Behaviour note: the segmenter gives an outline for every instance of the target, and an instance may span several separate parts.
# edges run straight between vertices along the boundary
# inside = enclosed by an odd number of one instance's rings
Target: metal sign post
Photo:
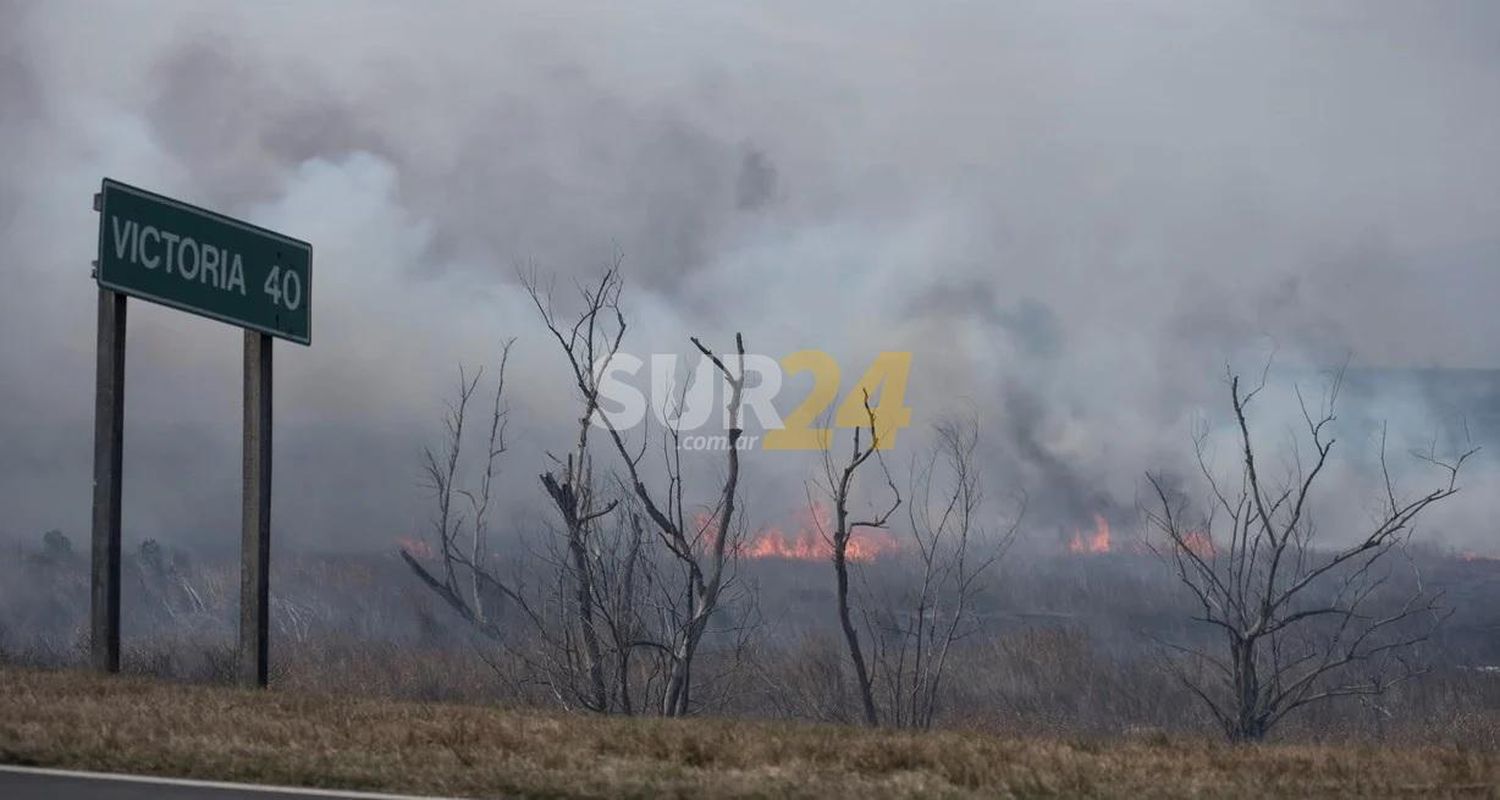
[[[99,287],[92,551],[91,662],[97,671],[118,672],[120,655],[121,488],[126,295],[138,297],[244,328],[244,401],[240,624],[237,675],[242,684],[264,687],[268,681],[272,449],[272,337],[311,344],[312,249],[309,243],[105,178],[94,207],[100,214],[99,247],[96,275]]]

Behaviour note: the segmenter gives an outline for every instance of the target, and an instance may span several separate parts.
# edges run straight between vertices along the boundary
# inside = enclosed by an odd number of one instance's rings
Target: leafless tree
[[[590,701],[583,707],[605,713],[634,714],[643,709],[642,696],[655,696],[658,677],[650,663],[639,664],[633,655],[653,637],[643,611],[656,571],[650,540],[643,535],[638,515],[615,513],[598,518],[589,528],[581,563],[566,536],[549,540],[550,546],[543,557],[556,579],[551,604],[557,633],[548,648],[567,668],[563,673],[577,678],[579,687],[586,687]],[[589,613],[583,615],[577,577],[581,571],[589,585]],[[581,638],[585,623],[595,636],[592,646]]]
[[[424,450],[424,473],[437,505],[430,540],[436,544],[427,555],[405,546],[400,554],[416,576],[483,636],[506,648],[524,667],[525,675],[506,675],[517,682],[541,684],[561,705],[601,712],[630,711],[629,687],[620,664],[628,665],[628,654],[605,644],[618,642],[612,626],[633,624],[634,620],[620,608],[632,606],[613,583],[603,592],[595,585],[622,572],[633,573],[640,556],[638,548],[616,546],[622,537],[617,529],[601,535],[598,522],[615,504],[596,502],[587,441],[587,412],[574,448],[540,479],[563,522],[560,548],[551,538],[538,556],[549,570],[553,580],[530,586],[522,577],[532,562],[519,556],[508,559],[517,577],[502,578],[499,561],[492,557],[490,524],[500,457],[504,454],[510,412],[505,397],[505,374],[513,339],[504,345],[475,486],[466,485],[463,475],[469,420],[483,371],[471,373],[461,367],[458,387],[445,415],[445,436],[437,450]],[[496,606],[500,603],[517,610],[521,625],[509,624]]]
[[[822,482],[817,489],[831,501],[834,511],[831,530],[825,530],[814,517],[820,533],[829,544],[836,582],[836,599],[838,616],[854,671],[865,723],[872,727],[880,725],[872,672],[866,660],[859,634],[853,622],[850,589],[849,547],[851,537],[858,528],[882,529],[902,503],[901,495],[879,451],[880,441],[876,413],[871,407],[867,392],[863,399],[869,428],[855,428],[847,461],[838,461],[833,450],[831,436],[824,440]],[[873,457],[879,466],[891,497],[890,506],[882,505],[869,516],[856,518],[849,510],[857,472]],[[867,430],[869,435],[862,445],[862,437]]]
[[[551,457],[556,468],[540,475],[544,489],[562,519],[566,545],[567,568],[576,611],[576,631],[581,644],[582,668],[587,673],[594,710],[608,710],[609,700],[599,622],[595,618],[599,599],[598,578],[590,556],[597,550],[597,522],[614,510],[619,500],[602,500],[596,487],[589,439],[599,402],[597,364],[617,354],[627,326],[618,304],[621,287],[617,260],[594,284],[577,286],[583,307],[570,323],[562,320],[553,306],[551,290],[540,287],[535,273],[523,277],[523,282],[548,329],[562,350],[581,404],[572,450],[563,458]],[[628,656],[618,655],[628,663]]]
[[[1229,375],[1230,397],[1237,426],[1238,469],[1231,479],[1218,478],[1209,464],[1206,427],[1195,434],[1198,467],[1208,487],[1207,509],[1192,516],[1188,501],[1160,475],[1147,475],[1153,495],[1144,511],[1149,524],[1166,537],[1164,545],[1155,546],[1194,600],[1195,620],[1213,629],[1221,644],[1215,647],[1168,644],[1181,657],[1168,661],[1175,673],[1209,711],[1232,741],[1259,740],[1292,711],[1332,698],[1378,694],[1421,671],[1411,655],[1445,617],[1438,594],[1425,591],[1419,575],[1411,592],[1396,591],[1390,579],[1420,513],[1456,493],[1458,471],[1473,450],[1441,462],[1434,451],[1419,457],[1442,472],[1443,480],[1430,491],[1410,498],[1399,495],[1389,473],[1383,433],[1379,457],[1384,481],[1382,500],[1369,525],[1342,548],[1320,548],[1312,512],[1315,485],[1325,469],[1334,443],[1331,430],[1341,374],[1334,378],[1316,411],[1297,393],[1311,454],[1306,459],[1294,450],[1281,479],[1267,478],[1253,445],[1248,409],[1266,384],[1264,373],[1257,387],[1243,392],[1239,376]]]
[[[742,521],[736,514],[740,471],[741,397],[744,381],[744,347],[742,335],[736,334],[736,370],[695,337],[691,343],[714,364],[730,389],[725,408],[728,424],[727,471],[708,513],[692,514],[687,501],[678,428],[668,425],[662,443],[667,486],[656,495],[647,485],[642,466],[649,448],[649,434],[634,448],[606,414],[598,414],[598,368],[617,353],[627,326],[618,302],[623,283],[616,261],[592,288],[583,290],[584,310],[571,325],[564,325],[553,311],[548,293],[539,290],[534,280],[527,285],[545,324],[564,350],[587,410],[580,422],[579,453],[584,453],[590,419],[603,423],[624,466],[626,494],[653,531],[681,579],[661,586],[656,609],[664,622],[660,636],[632,641],[630,646],[650,648],[667,660],[667,677],[660,701],[663,715],[680,716],[690,712],[694,659],[732,576],[737,549],[732,543]],[[574,516],[584,524],[613,509],[613,504],[576,512]],[[557,502],[560,508],[575,497],[569,494]],[[587,473],[575,473],[575,482],[584,480]]]
[[[1024,508],[1024,497],[1009,525],[999,532],[985,530],[982,518],[984,499],[982,475],[975,454],[980,440],[978,420],[972,417],[944,420],[934,427],[935,441],[925,454],[912,458],[906,505],[909,525],[902,538],[911,544],[909,555],[918,570],[915,586],[900,594],[892,605],[868,613],[872,645],[880,672],[876,682],[884,685],[889,723],[899,727],[930,728],[939,706],[939,696],[952,645],[979,629],[973,606],[993,568],[1015,537]]]
[[[433,492],[437,505],[431,537],[436,543],[437,572],[429,569],[408,546],[401,549],[401,555],[413,572],[462,617],[488,636],[499,638],[500,631],[493,616],[490,598],[505,596],[530,612],[522,597],[503,582],[496,580],[486,566],[490,544],[489,514],[499,459],[505,452],[509,410],[505,400],[505,373],[514,339],[504,341],[490,416],[479,486],[472,491],[462,485],[461,468],[470,408],[483,374],[482,368],[472,374],[460,366],[458,386],[444,416],[445,436],[438,450],[424,449],[423,468],[427,488]]]
[[[730,388],[726,406],[728,428],[726,473],[714,502],[705,513],[690,514],[686,500],[687,488],[681,459],[680,432],[674,425],[666,426],[663,441],[666,487],[655,497],[641,476],[645,447],[632,451],[621,432],[610,424],[609,432],[625,465],[629,486],[683,579],[677,592],[669,588],[659,608],[672,620],[663,651],[670,663],[669,677],[661,708],[665,716],[683,716],[690,711],[695,656],[731,578],[738,549],[733,541],[742,529],[742,519],[736,516],[740,468],[741,400],[744,378],[744,347],[742,335],[736,334],[737,372],[695,337],[690,341],[712,362]]]

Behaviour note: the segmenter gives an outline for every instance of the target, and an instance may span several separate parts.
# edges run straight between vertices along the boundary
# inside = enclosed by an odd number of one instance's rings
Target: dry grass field
[[[698,719],[682,721],[574,716],[470,706],[401,702],[282,691],[254,692],[127,678],[106,679],[79,672],[0,668],[0,762],[102,771],[463,796],[573,796],[814,797],[1003,796],[1026,797],[1500,796],[1500,753],[1459,747],[1393,748],[1298,745],[1236,746],[1160,736],[1075,741],[1003,737],[957,732],[905,733],[805,724]]]

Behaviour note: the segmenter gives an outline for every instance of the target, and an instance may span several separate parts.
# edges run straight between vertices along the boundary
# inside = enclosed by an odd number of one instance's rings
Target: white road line
[[[105,773],[4,765],[0,765],[0,773],[7,773],[167,786],[267,793],[275,793],[347,800],[458,800],[450,798],[298,787],[171,778],[113,773]]]

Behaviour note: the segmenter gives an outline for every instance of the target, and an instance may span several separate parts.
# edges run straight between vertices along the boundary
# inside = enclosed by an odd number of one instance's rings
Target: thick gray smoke
[[[881,349],[915,353],[908,400],[917,426],[972,408],[983,422],[992,482],[1028,492],[1042,534],[1098,512],[1127,516],[1146,468],[1186,469],[1193,420],[1225,421],[1224,364],[1255,374],[1272,349],[1289,376],[1351,360],[1347,452],[1364,454],[1335,479],[1360,480],[1376,418],[1403,432],[1398,454],[1465,419],[1480,445],[1496,425],[1500,220],[1500,53],[1494,46],[1500,11],[1491,3],[1238,3],[774,4],[757,9],[699,4],[283,4],[19,2],[0,1],[0,248],[6,256],[0,327],[0,531],[87,530],[93,375],[92,194],[106,175],[222,210],[314,242],[317,306],[313,348],[278,348],[277,513],[284,543],[322,547],[387,547],[424,520],[416,454],[433,437],[456,363],[492,363],[502,336],[520,336],[512,372],[517,440],[506,464],[511,503],[533,503],[544,450],[558,450],[570,415],[567,377],[513,276],[519,262],[557,273],[564,287],[624,252],[632,352],[686,352],[690,333],[727,348],[736,329],[762,354],[818,347],[838,357],[847,387]],[[239,333],[221,325],[133,303],[128,357],[126,535],[226,546],[235,541],[238,482]],[[1481,462],[1438,525],[1456,547],[1487,546],[1497,505],[1492,462]],[[749,469],[767,514],[800,504],[806,459],[756,452]],[[1283,384],[1265,404],[1267,447],[1281,443],[1295,409]],[[802,395],[797,381],[783,395],[785,413]],[[923,438],[913,429],[895,460]]]

